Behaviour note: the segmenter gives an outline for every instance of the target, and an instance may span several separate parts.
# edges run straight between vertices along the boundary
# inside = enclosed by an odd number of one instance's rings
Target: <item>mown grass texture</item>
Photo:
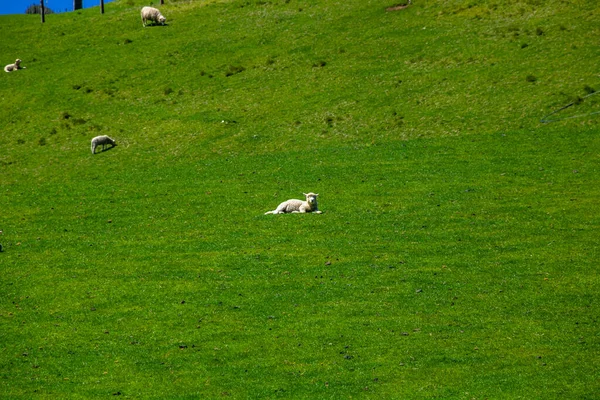
[[[593,398],[598,390],[597,354],[598,160],[597,115],[541,124],[540,118],[572,101],[577,104],[556,115],[566,117],[598,111],[594,96],[577,101],[598,88],[597,5],[593,2],[418,2],[399,12],[385,12],[388,2],[290,1],[169,2],[161,8],[168,25],[142,28],[138,1],[111,2],[102,16],[97,9],[48,16],[44,26],[33,16],[0,17],[1,53],[23,59],[26,70],[2,76],[0,158],[1,244],[1,396],[8,398],[84,398],[116,396],[135,398]],[[322,215],[264,216],[281,201],[309,191],[319,192]],[[88,141],[97,134],[110,134],[120,145],[92,157]]]

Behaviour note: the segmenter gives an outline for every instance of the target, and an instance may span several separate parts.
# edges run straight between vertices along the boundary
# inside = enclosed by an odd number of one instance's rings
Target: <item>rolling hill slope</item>
[[[598,136],[598,5],[591,1],[419,1],[400,11],[385,11],[392,1],[169,1],[161,8],[168,25],[143,28],[139,16],[142,0],[115,0],[101,16],[97,8],[48,16],[43,26],[35,16],[0,16],[0,52],[6,65],[20,57],[27,69],[0,76],[0,231],[0,268],[0,398],[90,398],[116,395],[133,398],[593,398],[600,388],[593,357],[599,351],[598,302],[600,143]],[[318,193],[322,215],[262,215],[282,201],[310,191]],[[89,139],[105,133],[116,139],[119,146],[92,156]],[[573,102],[546,125],[539,119]]]

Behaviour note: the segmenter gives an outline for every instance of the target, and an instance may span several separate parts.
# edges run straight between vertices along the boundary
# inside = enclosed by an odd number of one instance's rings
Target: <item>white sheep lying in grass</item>
[[[275,210],[266,212],[265,215],[270,214],[297,213],[314,213],[318,214],[323,213],[318,210],[317,201],[318,194],[312,193],[303,193],[306,197],[305,201],[295,199],[291,199],[284,202],[279,205]]]
[[[6,72],[10,72],[15,71],[19,69],[25,69],[25,67],[20,66],[20,62],[21,64],[22,60],[18,59],[17,58],[14,64],[9,64],[4,67],[4,71]]]
[[[113,147],[116,146],[116,142],[113,139],[106,135],[101,135],[103,136],[98,136],[93,138],[91,141],[91,150],[94,155],[95,153],[96,147],[100,145],[102,145],[102,150],[104,150],[105,146],[105,145],[109,144],[113,146]]]
[[[153,7],[142,7],[141,14],[142,21],[145,28],[147,21],[153,21],[153,23],[159,23],[162,25],[164,25],[167,19],[161,14],[159,10]]]

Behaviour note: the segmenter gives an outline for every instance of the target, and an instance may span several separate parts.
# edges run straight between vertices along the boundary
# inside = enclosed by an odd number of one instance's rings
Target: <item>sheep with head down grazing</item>
[[[147,21],[151,21],[154,23],[159,23],[164,26],[166,19],[157,8],[147,6],[142,8],[141,13],[141,19],[145,28]]]
[[[275,210],[266,212],[265,215],[270,214],[297,213],[314,213],[318,214],[323,213],[318,210],[317,199],[318,194],[310,193],[303,193],[307,199],[304,201],[296,199],[291,199],[284,202],[279,205]]]
[[[94,155],[97,147],[101,145],[102,146],[102,150],[104,150],[105,146],[110,144],[113,147],[117,145],[115,140],[106,135],[101,135],[103,136],[98,136],[93,138],[91,141],[91,150]]]

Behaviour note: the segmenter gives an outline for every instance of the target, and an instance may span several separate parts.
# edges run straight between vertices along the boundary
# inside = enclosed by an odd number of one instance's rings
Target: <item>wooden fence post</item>
[[[102,14],[104,14],[104,0],[100,0],[101,15]]]
[[[40,0],[40,5],[41,11],[40,9],[41,15],[41,22],[44,23],[45,21],[45,13],[44,0]]]

